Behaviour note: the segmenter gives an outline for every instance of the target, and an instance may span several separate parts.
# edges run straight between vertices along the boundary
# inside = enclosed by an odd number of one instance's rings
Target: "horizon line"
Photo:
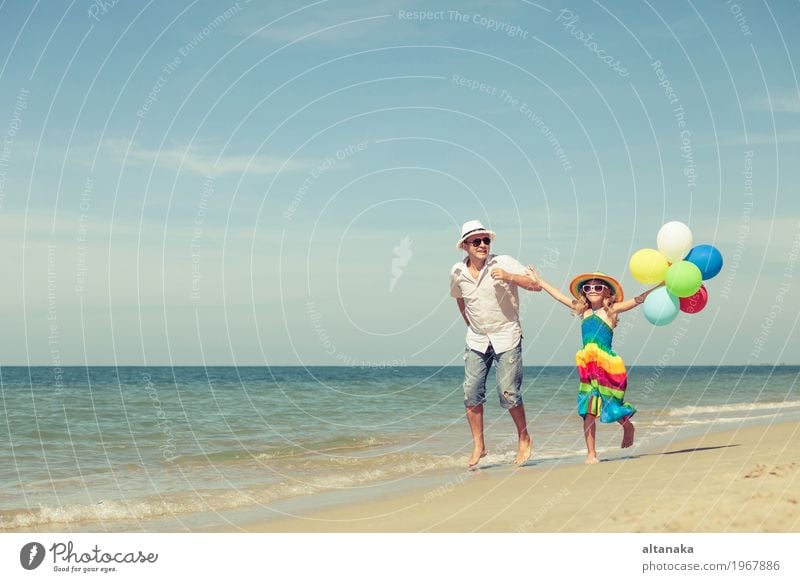
[[[374,369],[427,368],[435,367],[463,369],[463,365],[418,364],[414,365],[376,365],[372,364],[356,365],[334,364],[195,364],[65,364],[58,365],[47,364],[0,364],[0,368],[49,368],[53,369],[120,368],[311,368]],[[678,368],[705,367],[714,367],[718,368],[735,367],[800,367],[800,363],[750,363],[728,364],[671,364],[667,365],[655,364],[644,364],[628,365],[627,368],[644,367]],[[576,368],[573,365],[524,364],[522,368]]]

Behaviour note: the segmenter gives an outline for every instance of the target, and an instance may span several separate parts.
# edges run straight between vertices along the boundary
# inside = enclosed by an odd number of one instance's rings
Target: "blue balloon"
[[[703,244],[694,247],[684,259],[694,264],[700,269],[703,280],[711,279],[719,273],[723,265],[723,261],[721,253],[712,245]]]
[[[666,287],[660,287],[647,296],[643,305],[644,313],[647,320],[654,325],[661,326],[671,323],[677,316],[679,312],[680,301],[679,298],[669,293]]]

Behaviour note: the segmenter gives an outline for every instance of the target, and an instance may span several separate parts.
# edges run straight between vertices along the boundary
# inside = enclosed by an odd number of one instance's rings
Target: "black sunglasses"
[[[477,238],[469,242],[473,247],[479,247],[481,243],[482,243],[488,246],[492,242],[490,237],[485,237],[481,238]]]
[[[602,293],[603,289],[609,288],[604,284],[585,284],[581,287],[584,293],[588,293],[593,292]]]

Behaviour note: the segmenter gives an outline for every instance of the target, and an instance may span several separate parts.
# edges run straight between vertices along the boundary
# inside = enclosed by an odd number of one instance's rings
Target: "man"
[[[486,380],[492,364],[496,362],[497,390],[501,406],[510,412],[518,433],[518,450],[515,461],[518,466],[524,463],[531,457],[531,439],[527,429],[525,413],[521,395],[522,369],[521,329],[519,321],[519,309],[518,286],[534,292],[542,289],[527,273],[523,265],[511,256],[490,254],[490,246],[496,235],[476,220],[465,222],[456,247],[467,252],[466,258],[452,266],[450,278],[451,297],[456,298],[459,310],[467,326],[466,340],[464,393],[467,420],[473,437],[474,447],[467,465],[473,468],[487,453],[484,440],[483,419]]]

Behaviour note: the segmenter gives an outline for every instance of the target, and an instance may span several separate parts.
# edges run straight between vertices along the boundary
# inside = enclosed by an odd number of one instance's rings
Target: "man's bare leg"
[[[466,414],[469,426],[472,434],[474,445],[473,451],[468,463],[469,468],[477,465],[480,459],[486,456],[487,452],[485,448],[483,424],[483,414],[484,410],[482,404],[476,406],[466,407]]]
[[[622,418],[618,422],[622,425],[623,429],[623,437],[621,445],[621,448],[628,448],[634,444],[634,440],[635,428],[629,417]]]
[[[519,438],[517,455],[515,461],[515,465],[521,465],[530,459],[532,450],[532,441],[527,429],[525,412],[523,403],[508,410],[517,428]]]
[[[595,446],[596,420],[595,416],[587,413],[584,418],[584,433],[587,449],[587,456],[584,464],[595,464],[599,462],[597,458]]]

